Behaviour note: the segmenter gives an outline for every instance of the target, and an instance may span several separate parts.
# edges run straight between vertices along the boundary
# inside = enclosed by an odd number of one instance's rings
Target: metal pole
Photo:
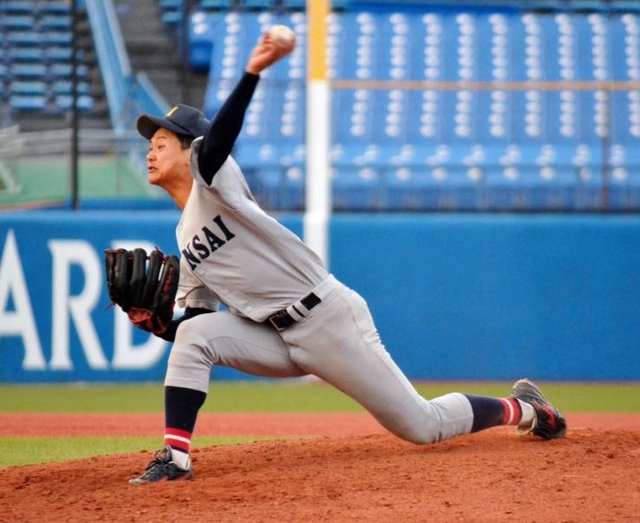
[[[78,171],[79,141],[78,118],[77,104],[78,92],[78,80],[77,76],[78,56],[78,0],[72,0],[71,5],[71,12],[72,52],[71,63],[72,67],[71,72],[71,96],[72,100],[71,109],[71,151],[70,168],[71,198],[72,210],[79,210],[79,188]]]
[[[330,86],[328,81],[325,52],[326,46],[326,20],[331,8],[331,0],[307,0],[308,31],[307,44],[308,69],[307,74],[306,143],[306,182],[305,211],[303,221],[303,239],[329,266],[329,225],[332,209],[329,153],[330,141]]]

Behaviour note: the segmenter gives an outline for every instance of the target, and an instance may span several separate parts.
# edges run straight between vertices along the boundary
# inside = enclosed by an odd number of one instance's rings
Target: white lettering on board
[[[24,358],[21,367],[26,370],[42,370],[46,368],[46,364],[40,340],[24,274],[13,229],[8,231],[0,263],[0,339],[3,335],[21,337],[24,348]],[[10,295],[13,299],[14,311],[8,311]]]
[[[59,370],[72,369],[73,365],[70,356],[70,319],[74,323],[83,350],[92,369],[108,369],[108,362],[104,355],[91,315],[100,297],[104,278],[100,261],[91,245],[84,241],[74,240],[68,241],[52,240],[47,243],[53,256],[52,271],[53,284],[52,289],[53,298],[52,319],[52,355],[50,363],[51,369]],[[74,264],[83,270],[84,286],[81,293],[71,297],[71,268]]]

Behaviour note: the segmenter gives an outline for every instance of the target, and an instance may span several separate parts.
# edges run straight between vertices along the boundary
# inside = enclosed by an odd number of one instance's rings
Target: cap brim
[[[136,125],[138,131],[142,136],[148,140],[150,140],[159,128],[164,128],[177,134],[185,134],[185,129],[184,129],[167,119],[147,115],[143,115],[138,118]]]

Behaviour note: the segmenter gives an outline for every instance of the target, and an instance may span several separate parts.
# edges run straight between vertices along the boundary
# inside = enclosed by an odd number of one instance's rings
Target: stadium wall
[[[584,380],[603,381],[640,379],[638,344],[640,337],[640,215],[386,214],[334,215],[331,224],[330,260],[333,273],[367,298],[386,346],[411,379],[440,380],[509,380],[525,375],[543,380]],[[95,211],[34,211],[0,213],[0,383],[92,381],[161,381],[170,345],[133,328],[122,313],[110,307],[104,280],[102,249],[109,247],[157,246],[166,252],[175,252],[173,229],[179,215],[174,211]],[[282,223],[301,235],[302,216],[295,214],[278,216]],[[215,369],[214,378],[235,379],[247,377],[230,369]]]

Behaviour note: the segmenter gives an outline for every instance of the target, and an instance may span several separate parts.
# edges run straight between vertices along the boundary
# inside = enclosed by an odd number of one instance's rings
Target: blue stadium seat
[[[48,75],[51,80],[54,80],[64,78],[70,78],[72,71],[72,64],[66,63],[57,62],[51,64],[48,68]],[[89,68],[85,65],[78,65],[76,68],[76,72],[78,79],[82,80],[86,80],[89,75]]]
[[[5,0],[2,2],[0,2],[0,17],[11,16],[19,16],[23,15],[30,16],[32,13],[35,7],[33,2],[28,0]]]
[[[26,14],[14,15],[8,14],[0,17],[0,29],[7,31],[28,31],[33,29],[35,24],[35,18],[30,14]]]
[[[184,0],[157,0],[159,4],[163,10],[178,10],[182,9],[183,1]]]
[[[332,182],[333,208],[338,211],[371,211],[382,210],[384,206],[381,171],[370,167],[344,167],[334,170]]]
[[[9,107],[14,110],[21,111],[44,111],[47,107],[47,100],[45,96],[39,95],[19,95],[10,95],[9,100]]]
[[[304,209],[305,195],[305,180],[304,176],[305,170],[299,166],[293,166],[284,169],[283,182],[280,194],[280,200],[279,209],[287,211],[300,211]]]
[[[388,170],[385,175],[384,184],[386,195],[384,203],[385,209],[391,211],[436,211],[441,209],[441,198],[444,194],[445,182],[432,174],[432,169],[422,168],[401,167]]]
[[[46,96],[48,88],[47,82],[41,81],[14,81],[9,83],[9,89],[12,94],[21,95],[35,95]]]
[[[46,14],[39,18],[38,25],[39,30],[44,31],[70,31],[72,22],[70,15],[60,14]]]
[[[72,82],[69,80],[63,79],[61,80],[57,80],[52,82],[50,86],[53,95],[70,95],[72,90]],[[78,82],[76,88],[78,93],[83,94],[90,94],[90,84],[85,81],[82,82]]]
[[[77,107],[80,112],[89,112],[94,109],[95,102],[92,96],[85,94],[83,94],[77,97]],[[54,103],[56,108],[63,111],[67,111],[72,108],[73,100],[72,96],[67,94],[59,94],[54,97]]]
[[[205,11],[215,11],[227,9],[229,6],[229,0],[200,0],[199,8]]]
[[[213,42],[216,35],[214,28],[216,18],[199,9],[191,15],[189,20],[188,37],[189,41],[188,52],[189,63],[193,69],[207,71],[211,64],[211,58],[213,51]]]
[[[72,48],[70,47],[54,46],[56,47],[46,47],[43,53],[45,62],[53,62],[70,63],[72,59]],[[79,51],[77,56],[79,60],[83,60],[83,55]]]
[[[41,63],[44,57],[43,50],[40,46],[36,47],[28,47],[12,47],[6,52],[5,59],[10,63]]]
[[[71,11],[71,2],[67,0],[49,0],[43,1],[37,3],[37,9],[39,13],[45,15],[49,14],[54,15],[69,15]]]
[[[9,74],[12,78],[23,80],[36,79],[45,79],[48,77],[47,68],[44,64],[40,63],[33,64],[18,63],[10,65]]]
[[[42,45],[47,46],[71,46],[72,42],[72,33],[69,31],[43,31],[39,33],[39,38],[41,39]]]

